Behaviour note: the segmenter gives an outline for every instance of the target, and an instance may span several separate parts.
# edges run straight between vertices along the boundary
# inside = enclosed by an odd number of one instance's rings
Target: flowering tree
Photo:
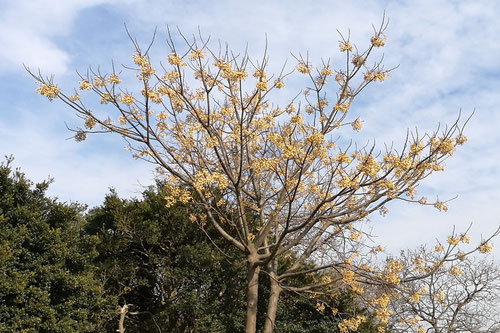
[[[394,259],[378,270],[370,265],[378,247],[370,247],[359,227],[369,214],[378,211],[385,212],[385,206],[390,200],[400,199],[447,210],[444,202],[415,198],[417,184],[433,172],[443,170],[442,162],[453,154],[455,147],[466,141],[458,121],[443,131],[422,135],[410,132],[399,151],[391,147],[379,152],[374,146],[357,147],[338,138],[340,129],[350,125],[355,132],[362,129],[362,120],[351,118],[349,110],[356,97],[367,85],[384,81],[390,72],[380,61],[367,65],[373,50],[384,46],[386,22],[382,21],[365,50],[358,49],[348,38],[341,37],[339,48],[345,55],[345,63],[341,69],[333,69],[328,60],[315,67],[307,58],[297,57],[296,69],[286,72],[286,66],[277,74],[268,74],[268,59],[266,52],[260,61],[252,61],[246,52],[237,56],[227,48],[214,49],[202,36],[189,40],[184,37],[184,47],[180,50],[169,33],[167,63],[156,66],[149,56],[150,46],[144,52],[133,38],[133,65],[123,69],[135,72],[140,84],[140,94],[128,89],[121,81],[122,74],[114,70],[108,74],[90,70],[79,82],[79,90],[72,94],[63,93],[49,78],[33,74],[39,85],[37,92],[51,99],[58,98],[72,108],[84,120],[84,127],[76,130],[75,139],[82,142],[92,132],[116,133],[124,138],[133,157],[151,162],[168,178],[169,195],[165,197],[166,205],[191,202],[197,210],[189,218],[201,226],[210,223],[227,241],[246,254],[247,274],[247,293],[246,332],[255,332],[260,271],[265,272],[271,286],[264,332],[273,331],[280,294],[285,290],[308,295],[313,298],[345,288],[351,289],[379,312],[381,324],[387,321],[386,301],[373,301],[363,288],[363,282],[395,286],[399,284],[403,265]],[[298,72],[310,82],[304,93],[281,106],[272,104],[269,100],[277,90],[283,89],[289,76]],[[321,280],[302,286],[289,286],[286,281],[294,276],[323,271]],[[346,317],[339,326],[341,332],[352,330],[365,320],[363,316],[340,314],[333,307],[332,314]],[[88,91],[93,92],[104,106],[96,113],[82,102]],[[318,311],[324,311],[329,306],[318,299]]]
[[[500,269],[493,261],[486,258],[480,260],[466,257],[464,253],[458,253],[460,260],[445,263],[424,278],[416,280],[407,279],[407,283],[402,284],[400,289],[402,294],[390,306],[397,315],[392,321],[393,332],[414,332],[418,333],[429,332],[480,332],[487,333],[500,331],[500,316],[498,300],[500,296]],[[409,251],[401,258],[405,265],[421,272],[429,269],[428,263],[435,263],[440,260],[438,253],[447,251],[457,243],[470,241],[467,236],[452,237],[446,249],[441,245],[437,245],[434,251],[427,251],[424,247],[417,251]],[[489,244],[485,241],[479,247],[479,251],[486,253],[491,249]]]

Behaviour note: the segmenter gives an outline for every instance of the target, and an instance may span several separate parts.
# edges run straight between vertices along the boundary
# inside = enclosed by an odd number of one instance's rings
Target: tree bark
[[[271,333],[274,331],[276,316],[278,305],[279,298],[282,291],[282,289],[277,281],[275,272],[269,272],[270,286],[270,293],[268,301],[266,317],[263,333]]]
[[[247,269],[247,300],[246,323],[246,333],[256,333],[257,309],[258,291],[260,266],[255,265],[255,262],[252,257],[249,256],[248,260]]]

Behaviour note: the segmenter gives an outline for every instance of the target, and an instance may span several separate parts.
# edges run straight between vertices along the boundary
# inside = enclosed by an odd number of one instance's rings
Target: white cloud
[[[42,68],[48,72],[55,74],[60,74],[66,71],[70,55],[66,54],[55,42],[53,37],[70,35],[73,21],[81,10],[89,7],[116,2],[115,0],[93,0],[89,1],[69,0],[54,0],[50,1],[36,0],[19,0],[11,1],[4,5],[3,11],[0,15],[0,43],[3,47],[0,51],[0,72],[20,71],[23,63],[34,69]]]

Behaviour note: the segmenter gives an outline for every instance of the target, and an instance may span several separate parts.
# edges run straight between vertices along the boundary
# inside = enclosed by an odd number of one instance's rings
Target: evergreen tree
[[[82,233],[83,220],[82,213],[84,207],[76,204],[59,203],[54,199],[48,198],[45,193],[50,181],[43,182],[35,185],[18,170],[11,170],[12,157],[0,164],[0,332],[101,332],[101,325],[109,313],[104,310],[110,307],[109,300],[102,297],[103,291],[100,281],[95,278],[92,262],[96,254],[94,237],[88,237]]]

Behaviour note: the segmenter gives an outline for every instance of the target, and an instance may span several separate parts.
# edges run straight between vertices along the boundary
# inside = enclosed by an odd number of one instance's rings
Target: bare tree
[[[391,307],[395,314],[392,318],[395,332],[410,332],[457,333],[462,332],[491,333],[500,331],[500,267],[490,258],[478,258],[466,257],[463,253],[459,253],[460,260],[448,262],[441,265],[425,278],[413,279],[409,278],[399,286],[401,295],[392,302]],[[401,259],[407,267],[425,271],[430,268],[423,263],[434,262],[438,259],[435,252],[431,252],[422,247],[419,251],[406,252]],[[480,245],[480,250],[485,251],[486,247]]]
[[[153,163],[159,172],[169,179],[168,187],[171,194],[165,198],[167,206],[177,202],[191,202],[198,212],[189,217],[203,228],[208,222],[230,243],[246,254],[247,286],[246,332],[256,332],[258,291],[260,272],[266,272],[271,286],[264,332],[273,332],[280,294],[284,289],[314,298],[347,286],[367,302],[377,302],[364,293],[362,283],[382,283],[389,287],[400,283],[401,263],[394,261],[376,271],[369,256],[378,250],[365,239],[359,225],[373,212],[384,211],[388,201],[398,199],[434,206],[440,210],[447,210],[445,202],[415,198],[417,184],[432,173],[443,170],[442,164],[466,138],[461,134],[465,122],[458,121],[429,135],[410,131],[398,149],[391,146],[379,151],[374,145],[358,146],[345,139],[347,129],[362,130],[362,120],[350,116],[349,110],[356,97],[367,85],[384,81],[390,73],[379,60],[368,64],[375,49],[384,46],[386,23],[384,19],[363,51],[359,49],[348,39],[341,36],[338,49],[345,54],[345,62],[341,69],[332,69],[329,59],[314,67],[307,57],[296,56],[297,66],[291,71],[285,66],[275,76],[267,72],[268,58],[266,51],[260,60],[251,60],[246,52],[236,55],[225,45],[215,49],[201,36],[189,39],[179,33],[185,44],[179,49],[169,31],[168,45],[171,51],[167,57],[168,63],[155,66],[149,56],[150,44],[144,51],[134,39],[133,65],[123,69],[135,73],[141,86],[141,93],[134,93],[124,86],[117,71],[106,74],[90,69],[81,79],[78,92],[66,94],[56,87],[51,78],[33,74],[39,85],[37,92],[51,99],[58,98],[74,110],[86,126],[76,130],[75,139],[82,142],[88,133],[116,133],[124,138],[133,157]],[[272,104],[269,100],[278,90],[284,88],[287,78],[295,72],[308,80],[308,87],[283,106]],[[292,277],[322,271],[323,279],[304,286],[289,286],[286,281]],[[364,319],[361,315],[338,314],[344,318],[338,327],[344,330],[356,328]],[[95,112],[82,102],[89,90],[96,94],[103,106]],[[286,269],[278,269],[282,261],[287,261]],[[325,309],[325,305],[318,300],[318,310]]]

